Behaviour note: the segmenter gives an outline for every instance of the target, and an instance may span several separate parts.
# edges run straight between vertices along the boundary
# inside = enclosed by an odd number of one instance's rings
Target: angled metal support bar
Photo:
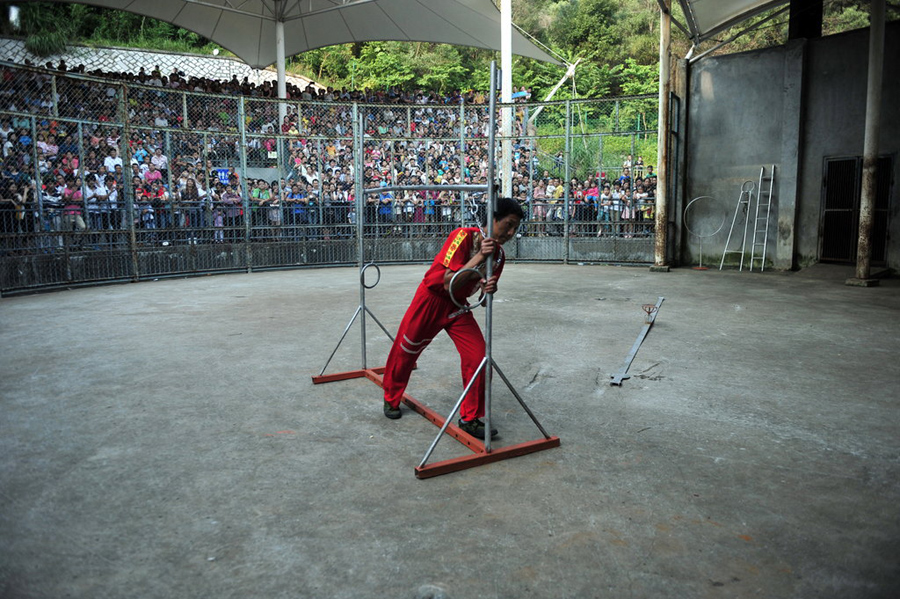
[[[372,369],[362,369],[316,376],[311,377],[313,384],[319,384],[364,377],[369,378],[373,375],[379,375],[384,372],[384,367]]]
[[[313,377],[313,383],[318,378],[322,378],[327,368],[356,319],[361,316],[361,369],[367,368],[366,345],[366,314],[372,317],[377,324],[393,343],[394,338],[391,334],[366,305],[365,298],[365,290],[374,288],[380,281],[381,274],[380,269],[373,261],[361,267],[360,272],[360,302],[353,316],[345,328],[337,344],[317,377]],[[369,267],[374,267],[377,273],[377,280],[371,285],[367,285],[365,281],[365,272]]]
[[[443,429],[446,423],[446,432],[455,439],[473,451],[480,452],[484,452],[484,444],[480,441],[462,430],[451,422],[446,422],[439,413],[426,406],[411,396],[404,392],[402,398],[402,402],[415,412],[419,414],[437,426]],[[383,375],[384,368],[380,368],[378,373],[373,370],[367,371],[365,376],[383,388]]]

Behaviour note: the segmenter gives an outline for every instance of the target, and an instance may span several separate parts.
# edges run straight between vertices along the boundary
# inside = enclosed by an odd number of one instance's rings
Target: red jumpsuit
[[[463,268],[477,250],[481,235],[477,227],[455,229],[449,236],[424,277],[402,321],[387,360],[383,381],[385,400],[394,408],[399,406],[413,369],[420,354],[441,330],[446,330],[460,354],[463,385],[467,385],[485,356],[485,341],[478,323],[470,311],[460,313],[460,309],[451,299],[448,291],[444,289],[445,270],[457,271]],[[471,387],[460,407],[460,417],[467,421],[484,416],[484,384],[483,371]],[[463,303],[475,290],[479,280],[473,279],[455,289],[457,300]],[[498,243],[494,255],[493,275],[499,277],[503,269],[504,257],[502,248]]]

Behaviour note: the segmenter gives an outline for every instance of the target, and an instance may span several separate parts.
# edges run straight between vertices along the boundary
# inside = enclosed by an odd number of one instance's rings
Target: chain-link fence
[[[486,104],[393,101],[377,104],[291,100],[207,93],[202,82],[164,81],[155,86],[0,64],[0,136],[3,142],[3,166],[0,181],[0,289],[5,292],[103,281],[132,280],[193,273],[377,261],[402,262],[429,260],[452,228],[484,218],[484,194],[441,190],[447,184],[487,184],[489,111]],[[510,259],[547,261],[652,262],[655,176],[647,158],[656,156],[656,143],[654,97],[511,104],[512,134],[497,139],[495,171],[500,175],[504,161],[511,166],[506,188],[527,213],[518,237],[506,246]],[[384,186],[432,186],[429,191],[369,193],[357,204],[357,188],[371,190]]]

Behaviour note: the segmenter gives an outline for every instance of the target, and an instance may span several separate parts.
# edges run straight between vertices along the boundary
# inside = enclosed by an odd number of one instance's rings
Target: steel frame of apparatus
[[[460,396],[447,419],[404,392],[402,402],[441,429],[415,470],[416,477],[422,479],[458,471],[559,446],[559,437],[549,435],[497,365],[492,356],[492,294],[486,294],[485,356]],[[370,286],[365,285],[365,270],[375,263],[363,264],[363,209],[365,198],[368,194],[401,191],[424,191],[437,190],[486,193],[488,200],[487,207],[489,231],[493,230],[493,216],[496,205],[496,193],[494,157],[495,151],[497,76],[496,62],[492,62],[490,79],[488,166],[487,184],[482,185],[390,186],[367,189],[357,195],[357,236],[359,247],[360,281],[360,304],[328,361],[318,376],[312,376],[312,383],[317,384],[364,377],[382,386],[384,368],[368,368],[366,362],[365,316],[369,314],[389,337],[393,338],[365,305],[365,290],[374,287],[380,279],[380,269],[376,282]],[[490,434],[486,434],[483,442],[466,433],[452,422],[458,411],[466,394],[482,372],[484,373],[485,398],[485,431],[491,431],[492,375],[495,369],[544,438],[499,448],[492,448]],[[326,375],[324,372],[357,316],[361,316],[362,369]],[[445,432],[471,450],[472,454],[429,464],[427,462]],[[355,176],[356,189],[362,190],[362,163],[363,159],[362,136],[358,118],[354,118],[354,126],[356,171]],[[485,278],[493,275],[493,256],[487,259]]]

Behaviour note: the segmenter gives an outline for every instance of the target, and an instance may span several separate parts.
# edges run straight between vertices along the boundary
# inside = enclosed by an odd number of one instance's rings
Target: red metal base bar
[[[451,422],[445,430],[448,434],[474,452],[474,454],[425,465],[415,469],[416,478],[423,479],[458,471],[502,460],[520,456],[560,446],[560,438],[555,436],[544,439],[526,442],[502,448],[492,448],[490,453],[486,452],[483,442],[468,434]],[[365,377],[382,387],[384,367],[370,369],[365,369],[312,377],[312,383],[318,384]],[[409,408],[418,413],[440,428],[445,422],[444,417],[404,392],[402,400]]]
[[[346,380],[357,378],[367,377],[369,372],[378,375],[383,374],[384,367],[372,369],[365,369],[336,373],[327,375],[311,376],[313,384],[319,384],[337,381]]]

